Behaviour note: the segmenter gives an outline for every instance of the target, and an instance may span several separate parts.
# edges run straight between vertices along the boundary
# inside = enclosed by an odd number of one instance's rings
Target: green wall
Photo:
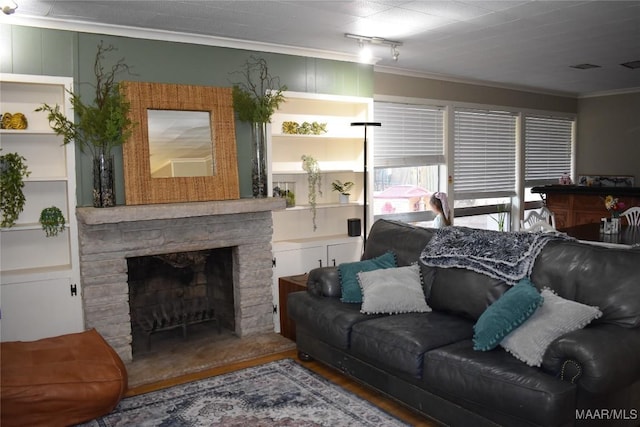
[[[296,56],[173,42],[141,39],[9,25],[0,25],[0,71],[8,73],[50,75],[74,77],[74,89],[84,99],[93,99],[93,89],[90,84],[94,81],[93,65],[97,47],[101,40],[116,47],[118,51],[108,55],[104,63],[105,69],[122,57],[130,67],[132,75],[121,74],[118,79],[125,80],[203,85],[227,87],[242,77],[232,73],[240,70],[250,55],[259,55],[268,61],[272,75],[280,77],[281,82],[293,91],[373,97],[373,66],[337,61]],[[247,123],[236,122],[236,135],[241,197],[251,197],[250,173],[249,128]],[[77,151],[77,197],[79,206],[90,206],[92,202],[92,158]],[[115,151],[116,195],[117,204],[124,204],[124,189],[121,148]]]

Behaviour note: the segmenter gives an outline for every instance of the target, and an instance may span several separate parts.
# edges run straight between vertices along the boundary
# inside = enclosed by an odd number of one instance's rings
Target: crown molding
[[[317,49],[303,48],[293,46],[242,40],[229,38],[153,29],[88,22],[45,17],[37,17],[25,15],[13,15],[9,17],[0,17],[0,23],[33,27],[98,34],[153,40],[185,43],[237,49],[290,55],[348,62],[362,63],[357,55]],[[374,58],[366,65],[372,65],[380,58]]]
[[[578,96],[579,99],[594,98],[598,97],[611,96],[620,95],[633,94],[640,93],[640,87],[631,88],[618,90],[597,92],[586,94]]]
[[[512,90],[537,94],[555,96],[574,98],[578,97],[577,93],[559,91],[545,90],[522,85],[509,84],[505,84],[481,80],[432,73],[418,72],[411,70],[393,67],[383,66],[374,66],[374,72],[400,75],[409,77],[424,78],[462,84],[476,85],[502,89]]]

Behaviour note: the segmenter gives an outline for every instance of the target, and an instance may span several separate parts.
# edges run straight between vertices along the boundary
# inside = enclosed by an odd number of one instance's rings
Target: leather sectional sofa
[[[296,323],[297,347],[301,359],[317,359],[377,389],[442,424],[456,426],[556,426],[590,425],[640,426],[640,250],[608,249],[565,239],[551,240],[543,246],[533,262],[528,278],[538,291],[548,287],[561,298],[599,309],[602,315],[554,340],[544,350],[540,366],[530,366],[499,345],[489,351],[474,350],[474,326],[487,310],[514,287],[503,280],[464,268],[430,267],[419,261],[425,247],[438,231],[380,219],[372,226],[362,259],[372,260],[392,251],[399,266],[420,265],[422,291],[430,311],[389,314],[363,314],[362,304],[341,302],[341,273],[338,267],[325,267],[310,271],[307,291],[292,293],[288,298],[289,315]]]

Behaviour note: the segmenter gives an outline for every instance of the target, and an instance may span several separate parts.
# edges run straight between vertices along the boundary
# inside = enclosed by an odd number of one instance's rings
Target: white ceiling
[[[196,35],[206,44],[229,45],[233,42],[247,42],[259,50],[356,61],[358,41],[344,37],[346,33],[385,38],[402,42],[398,62],[392,60],[389,46],[373,46],[377,70],[486,83],[493,85],[580,96],[640,90],[640,69],[632,70],[619,64],[631,61],[640,61],[640,1],[429,1],[376,0],[338,1],[217,1],[106,1],[14,0],[19,6],[14,14],[3,18],[1,22],[27,23],[33,16],[43,26],[74,29],[81,24],[85,31],[106,32],[104,24],[157,30]],[[584,63],[595,64],[601,67],[582,71],[569,66]],[[119,34],[131,29],[118,27]],[[166,38],[177,36],[165,33]]]

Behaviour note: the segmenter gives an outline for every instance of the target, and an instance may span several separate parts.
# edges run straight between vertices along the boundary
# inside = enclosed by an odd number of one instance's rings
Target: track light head
[[[371,59],[371,53],[368,45],[386,45],[391,47],[391,55],[394,61],[398,60],[400,53],[398,49],[399,46],[402,46],[402,42],[390,40],[378,37],[372,37],[346,33],[345,36],[347,38],[351,38],[356,40],[360,49],[360,57],[362,61],[367,61]],[[368,56],[364,55],[368,54]]]
[[[10,15],[14,13],[18,7],[17,3],[14,2],[16,1],[8,0],[2,0],[0,3],[0,8],[5,15]]]
[[[393,60],[397,62],[400,54],[399,50],[398,50],[396,45],[393,45],[391,48],[391,53]]]

